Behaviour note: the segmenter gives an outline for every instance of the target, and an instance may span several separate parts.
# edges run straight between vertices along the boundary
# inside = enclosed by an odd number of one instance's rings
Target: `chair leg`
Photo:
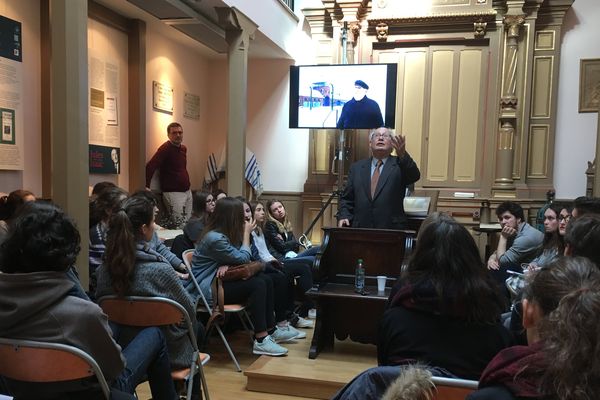
[[[236,368],[238,372],[242,372],[242,370],[227,340],[224,335],[220,326],[216,325],[215,326],[215,327],[221,338],[232,360],[235,364]]]
[[[198,366],[198,373],[200,374],[202,390],[203,390],[205,400],[210,400],[208,389],[205,377],[203,366],[201,362],[200,362]]]
[[[248,315],[244,309],[241,313],[236,313],[245,331],[250,333],[250,339],[252,345],[254,342],[254,332],[253,325]]]

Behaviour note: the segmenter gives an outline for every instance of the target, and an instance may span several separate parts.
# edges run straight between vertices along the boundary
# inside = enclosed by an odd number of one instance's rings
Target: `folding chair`
[[[433,399],[442,400],[464,400],[466,396],[478,388],[478,381],[460,379],[437,377],[433,376],[431,380],[434,384],[437,390]]]
[[[0,375],[16,381],[43,383],[67,381],[80,379],[95,376],[106,399],[110,399],[110,389],[99,366],[89,354],[80,349],[69,345],[34,341],[0,338]]]
[[[213,312],[207,300],[202,292],[196,279],[192,272],[191,263],[194,249],[183,251],[182,258],[187,268],[193,283],[200,295],[202,303],[198,305],[198,312],[208,313],[212,317]],[[235,313],[239,318],[245,330],[253,332],[254,330],[253,325],[245,308],[245,305],[239,304],[226,304],[223,311],[227,314]],[[211,329],[215,327],[225,346],[231,358],[235,365],[238,372],[243,372],[219,324],[215,323],[210,326],[206,336],[208,337]]]
[[[143,297],[137,296],[119,297],[112,295],[98,299],[98,303],[110,321],[123,325],[137,327],[145,327],[171,325],[185,322],[189,338],[194,350],[191,364],[189,368],[174,371],[170,374],[174,380],[182,380],[187,381],[187,399],[191,399],[193,378],[196,373],[200,374],[202,386],[206,400],[210,400],[204,373],[203,367],[210,359],[209,355],[199,351],[195,334],[191,320],[185,308],[176,301],[161,297]]]

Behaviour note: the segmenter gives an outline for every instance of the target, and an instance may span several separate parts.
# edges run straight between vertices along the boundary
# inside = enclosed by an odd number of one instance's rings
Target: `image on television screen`
[[[290,128],[298,128],[369,129],[384,126],[393,128],[395,116],[396,64],[354,64],[352,65],[332,65],[292,66],[290,70]]]

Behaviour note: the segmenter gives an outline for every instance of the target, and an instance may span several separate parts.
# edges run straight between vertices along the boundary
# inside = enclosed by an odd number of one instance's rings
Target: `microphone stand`
[[[321,217],[332,202],[335,197],[337,196],[337,197],[341,196],[342,192],[342,190],[334,190],[329,196],[328,200],[326,202],[321,208],[319,212],[313,220],[303,235],[304,236],[308,238],[308,236],[312,230],[314,226]]]

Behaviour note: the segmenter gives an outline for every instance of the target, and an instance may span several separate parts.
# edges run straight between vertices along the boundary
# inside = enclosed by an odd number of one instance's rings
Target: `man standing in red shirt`
[[[183,138],[183,128],[178,122],[173,122],[167,126],[168,141],[161,145],[146,166],[146,187],[149,188],[152,177],[157,169],[159,170],[159,179],[165,205],[170,215],[170,219],[175,226],[182,228],[191,216],[192,206],[192,195],[190,189],[190,182],[189,175],[187,171],[187,148],[182,144]]]

